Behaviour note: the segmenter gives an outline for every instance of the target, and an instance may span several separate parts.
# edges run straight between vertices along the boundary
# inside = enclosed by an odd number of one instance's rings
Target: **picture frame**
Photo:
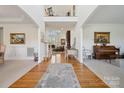
[[[10,44],[25,44],[25,33],[10,33]]]
[[[65,45],[65,39],[61,39],[61,45]]]
[[[110,32],[94,32],[94,43],[100,43],[105,44],[110,43]]]

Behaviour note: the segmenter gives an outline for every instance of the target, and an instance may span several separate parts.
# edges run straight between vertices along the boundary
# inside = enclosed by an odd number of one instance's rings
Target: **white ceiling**
[[[100,5],[102,6],[98,6],[98,7],[89,17],[85,23],[86,24],[124,24],[124,5]]]
[[[73,29],[75,27],[76,23],[77,22],[46,22],[45,24],[46,28],[52,29],[53,31],[53,29],[60,30],[64,30],[64,31]]]
[[[32,19],[23,11],[17,6],[15,5],[0,5],[0,23],[34,23]]]

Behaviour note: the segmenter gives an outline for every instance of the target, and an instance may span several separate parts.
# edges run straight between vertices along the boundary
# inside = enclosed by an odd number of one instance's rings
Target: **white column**
[[[76,25],[76,40],[77,38],[76,48],[77,48],[79,52],[78,55],[79,55],[78,60],[81,62],[79,63],[83,63],[83,50],[82,52],[83,44],[83,27],[82,26],[90,15],[97,7],[97,5],[90,5],[86,6],[84,5],[80,5],[75,7],[77,8],[75,10],[77,11],[75,11],[77,18],[78,16],[78,21]]]
[[[38,63],[42,62],[41,61],[41,47],[40,49],[41,45],[41,30],[39,26],[38,29]]]
[[[45,36],[45,23],[42,21],[39,27],[38,32],[38,54],[39,60],[38,58],[38,63],[43,62],[45,55],[45,50],[46,52],[45,47],[45,43],[43,42],[41,42],[41,38],[43,38],[40,36]],[[41,35],[42,34],[44,35]]]
[[[76,49],[78,49],[78,59],[80,63],[83,63],[82,56],[82,48],[83,44],[82,46],[83,42],[83,38],[82,35],[83,37],[82,32],[82,27],[79,22],[76,24],[75,32],[76,42]]]
[[[80,55],[80,63],[83,63],[83,28],[81,26],[80,31],[80,38],[81,36],[80,41],[80,52],[81,50]]]

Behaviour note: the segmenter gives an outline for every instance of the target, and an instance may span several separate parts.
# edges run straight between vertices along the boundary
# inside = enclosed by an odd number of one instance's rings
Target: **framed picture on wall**
[[[65,39],[61,39],[61,45],[65,45]]]
[[[110,32],[94,32],[94,43],[102,43],[103,44],[110,43]]]
[[[10,44],[25,44],[25,33],[10,33]]]

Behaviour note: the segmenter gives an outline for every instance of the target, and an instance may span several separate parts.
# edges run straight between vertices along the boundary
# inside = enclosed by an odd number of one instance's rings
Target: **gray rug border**
[[[73,70],[72,70],[74,73],[77,80],[77,84],[78,83],[80,87],[78,88],[81,88],[79,81],[73,67],[72,64],[66,63],[54,63],[57,64],[67,64],[71,66]],[[43,75],[35,86],[34,88],[39,88],[37,87],[39,84],[43,79],[46,75],[48,71],[48,69],[51,64],[49,64],[47,70],[46,71]]]

